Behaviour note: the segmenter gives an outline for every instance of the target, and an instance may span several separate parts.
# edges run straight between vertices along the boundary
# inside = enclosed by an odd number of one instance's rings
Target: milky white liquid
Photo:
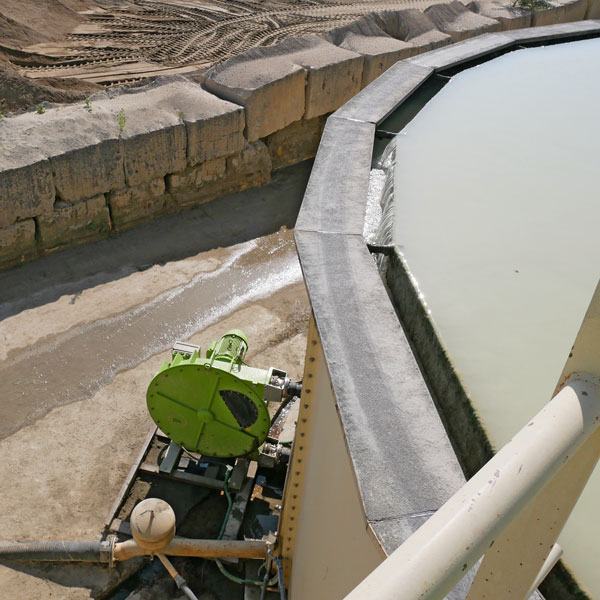
[[[506,443],[550,398],[600,276],[600,39],[517,51],[456,75],[398,136],[395,175],[395,241],[405,257],[449,355],[496,449]],[[565,560],[591,596],[600,600],[600,560],[596,549],[600,540],[600,468],[597,468],[559,541],[565,550]]]

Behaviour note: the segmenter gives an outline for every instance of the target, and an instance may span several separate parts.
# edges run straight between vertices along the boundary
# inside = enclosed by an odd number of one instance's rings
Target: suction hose
[[[69,542],[65,541],[45,542],[0,542],[0,559],[44,561],[77,561],[111,563],[113,540],[94,542]]]

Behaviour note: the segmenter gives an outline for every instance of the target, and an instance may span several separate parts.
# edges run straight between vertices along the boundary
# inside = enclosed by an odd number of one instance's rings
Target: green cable
[[[227,472],[224,481],[224,491],[228,502],[228,506],[224,520],[222,524],[220,532],[217,539],[221,540],[223,536],[231,513],[233,501],[229,489],[228,485],[232,470],[232,468],[229,464],[227,467]],[[214,559],[221,573],[226,577],[232,581],[239,584],[253,584],[259,586],[263,586],[264,582],[259,580],[247,579],[243,579],[232,574],[224,567],[220,559]],[[277,582],[278,578],[276,574],[275,577],[268,584],[269,586]]]

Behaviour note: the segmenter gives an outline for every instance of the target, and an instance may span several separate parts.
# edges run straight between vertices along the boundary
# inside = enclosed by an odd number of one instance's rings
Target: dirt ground
[[[357,2],[335,2],[326,0],[136,0],[4,0],[0,5],[0,110],[6,113],[32,107],[42,102],[72,102],[83,99],[104,85],[134,85],[145,78],[170,73],[186,74],[193,78],[208,68],[251,47],[270,45],[290,36],[324,32],[349,23],[372,11],[425,7],[435,0],[364,0]]]
[[[170,356],[168,351],[144,361],[135,368],[119,374],[89,399],[59,407],[0,442],[0,482],[0,501],[3,507],[0,517],[0,527],[4,540],[97,540],[102,533],[104,519],[152,423],[145,408],[145,390],[157,367]],[[305,348],[308,307],[303,283],[295,283],[263,299],[252,302],[191,337],[190,341],[205,347],[229,329],[240,328],[247,334],[251,345],[247,361],[256,366],[282,366],[295,378],[301,378]],[[0,568],[0,587],[4,598],[88,598],[107,585],[110,575],[105,569],[78,565],[42,567],[14,564]],[[146,293],[146,301],[157,293],[152,272],[146,272],[142,282],[139,277],[121,279],[113,290],[116,299],[121,291],[135,284],[138,294]],[[78,319],[77,309],[67,303],[61,311],[53,311],[53,322],[67,328],[72,327]],[[94,317],[101,319],[111,312],[110,302],[105,302],[100,285]],[[30,325],[37,320],[43,325],[46,311],[42,308],[29,314]],[[211,257],[197,257],[186,262],[188,278],[192,278],[196,272],[194,263]],[[165,267],[183,276],[183,265],[170,264]]]
[[[286,171],[267,186],[223,198],[198,210],[156,221],[116,237],[55,254],[0,275],[0,366],[4,386],[2,409],[13,406],[1,420],[12,427],[0,434],[0,536],[2,540],[97,540],[101,537],[105,518],[152,423],[144,403],[147,385],[163,361],[170,357],[169,347],[180,338],[205,348],[231,328],[240,328],[247,334],[250,347],[246,360],[251,366],[283,368],[296,380],[302,376],[309,308],[291,231],[286,228],[253,240],[254,226],[244,231],[233,223],[232,209],[244,223],[247,210],[260,215],[259,204],[280,223],[293,221],[309,170],[302,166]],[[83,599],[100,597],[139,566],[132,560],[115,569],[83,564],[0,563],[0,598],[28,599],[37,598]],[[230,214],[231,231],[242,231],[232,245],[195,253],[194,248],[210,242],[215,220],[223,209]],[[279,226],[265,221],[260,227],[269,232]],[[25,406],[30,413],[24,420],[16,413]],[[22,387],[27,385],[27,398],[18,399]],[[284,189],[288,208],[283,210],[281,196]],[[226,228],[212,240],[228,237]]]

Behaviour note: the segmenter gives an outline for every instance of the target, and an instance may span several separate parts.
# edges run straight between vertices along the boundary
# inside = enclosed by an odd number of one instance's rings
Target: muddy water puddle
[[[117,373],[134,367],[150,357],[171,347],[175,341],[185,339],[247,303],[270,295],[277,290],[300,281],[301,275],[291,231],[284,231],[217,251],[222,264],[215,270],[198,274],[185,284],[175,287],[117,315],[76,326],[63,333],[53,336],[25,349],[12,351],[0,365],[0,439],[7,437],[25,425],[43,416],[54,407],[89,398],[101,387],[111,382]]]

